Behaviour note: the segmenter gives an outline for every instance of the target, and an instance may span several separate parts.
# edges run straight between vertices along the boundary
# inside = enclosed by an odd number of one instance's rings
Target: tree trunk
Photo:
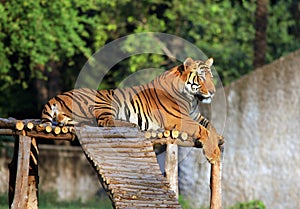
[[[48,98],[48,94],[47,81],[45,79],[41,78],[37,78],[35,82],[36,93],[37,109],[38,111],[42,109],[42,106],[46,103]],[[45,66],[43,65],[37,65],[36,68],[40,71],[42,75],[45,75]]]
[[[52,61],[49,64],[49,65],[51,68],[51,72],[49,72],[47,73],[48,79],[48,94],[49,98],[51,98],[60,93],[61,93],[61,86],[60,79],[61,75],[60,70],[60,66],[58,62]]]
[[[265,57],[267,45],[267,33],[266,35],[267,29],[268,8],[268,0],[257,0],[256,2],[255,23],[255,28],[256,30],[254,42],[254,58],[253,67],[256,68],[261,66],[265,64]]]

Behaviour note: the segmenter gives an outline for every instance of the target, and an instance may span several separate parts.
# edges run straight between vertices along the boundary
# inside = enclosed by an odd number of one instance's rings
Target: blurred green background
[[[140,32],[162,32],[178,36],[194,44],[202,50],[206,55],[215,59],[215,66],[222,81],[225,85],[254,69],[255,50],[264,55],[264,61],[260,65],[271,61],[290,52],[300,48],[300,22],[299,1],[295,0],[248,1],[238,0],[215,1],[211,0],[151,0],[143,1],[121,0],[96,0],[90,1],[80,0],[54,1],[38,0],[16,0],[12,1],[0,1],[0,117],[33,118],[39,118],[42,107],[48,99],[56,94],[73,88],[78,74],[89,57],[106,44],[123,36]],[[126,75],[146,67],[168,67],[176,64],[163,56],[151,55],[131,56],[114,67],[114,71],[110,71],[102,85],[103,88],[114,88]],[[255,48],[254,43],[261,37],[266,40],[266,44]],[[266,32],[257,38],[255,34],[259,27],[266,27]],[[266,20],[255,21],[260,15],[257,11],[265,12]],[[266,4],[267,12],[258,8],[262,7]]]

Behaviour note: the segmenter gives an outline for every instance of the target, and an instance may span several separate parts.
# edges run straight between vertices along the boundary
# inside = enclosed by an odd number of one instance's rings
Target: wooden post
[[[178,198],[178,157],[178,145],[176,144],[167,144],[166,154],[165,167],[165,171],[166,177],[168,180],[171,186],[171,188],[175,193],[178,200]]]
[[[29,169],[28,186],[28,203],[27,208],[30,209],[37,209],[38,207],[38,184],[39,180],[38,171],[38,158],[39,152],[35,137],[34,139],[33,137],[32,140],[30,154],[30,165]]]
[[[20,135],[18,139],[16,139],[15,146],[15,151],[13,159],[9,167],[10,172],[9,191],[9,205],[11,209],[24,208],[31,208],[33,209],[38,208],[37,201],[37,176],[36,172],[31,171],[37,169],[37,160],[36,163],[36,167],[34,161],[35,161],[32,156],[36,155],[34,153],[31,157],[31,151],[32,139],[29,137]],[[34,173],[34,177],[29,177],[29,173]],[[29,169],[30,165],[30,157],[32,158],[31,169]],[[34,140],[33,147],[36,147],[35,138]]]
[[[14,198],[15,189],[17,166],[18,162],[19,144],[19,136],[14,136],[15,140],[14,145],[14,154],[12,160],[8,166],[9,170],[9,191],[8,193],[9,205],[10,209]]]
[[[16,175],[15,184],[9,186],[14,188],[13,191],[13,200],[10,206],[10,208],[14,209],[21,208],[27,208],[28,194],[28,182],[29,166],[30,152],[31,142],[31,138],[26,136],[21,136],[20,134],[19,139],[19,145],[17,163],[17,171]],[[12,172],[16,172],[14,171],[9,171]]]
[[[222,207],[222,199],[221,180],[222,166],[221,162],[223,150],[222,144],[221,146],[219,146],[221,153],[220,160],[216,162],[217,163],[211,165],[211,169],[210,188],[211,192],[210,205],[210,209],[221,209]]]

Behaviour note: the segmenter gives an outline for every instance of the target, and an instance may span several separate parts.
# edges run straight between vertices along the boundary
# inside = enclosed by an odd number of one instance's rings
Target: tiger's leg
[[[131,123],[126,121],[111,119],[113,118],[107,118],[103,120],[98,120],[98,124],[99,126],[114,127],[137,127],[137,124]]]
[[[195,121],[199,121],[199,124],[203,126],[209,130],[216,132],[216,129],[214,128],[209,120],[200,114],[199,113],[198,119]],[[224,144],[224,137],[222,135],[218,135],[219,140],[218,144],[220,145]]]
[[[220,160],[221,154],[219,146],[220,145],[221,137],[223,140],[223,137],[218,134],[213,126],[208,126],[206,129],[208,134],[206,138],[204,138],[202,137],[195,142],[197,148],[198,143],[199,144],[202,146],[203,150],[204,153],[209,162],[213,164]],[[200,125],[200,129],[203,129],[204,127]]]
[[[205,127],[201,125],[197,122],[190,119],[186,118],[181,125],[181,130],[186,132],[191,136],[194,138],[194,146],[199,148],[203,148],[204,153],[208,161],[213,164],[218,161],[220,160],[219,138],[219,136],[216,131],[212,126],[208,126],[208,128]]]
[[[103,127],[137,127],[137,125],[136,124],[121,120],[117,120],[115,119],[115,115],[113,109],[105,108],[97,108],[99,109],[94,109],[93,113],[97,121],[98,126]]]

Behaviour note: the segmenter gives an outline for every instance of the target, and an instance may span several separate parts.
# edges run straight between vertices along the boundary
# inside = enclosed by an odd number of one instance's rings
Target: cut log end
[[[147,132],[149,131],[145,132],[145,137],[146,139],[150,139],[151,137],[151,132]]]
[[[35,125],[31,122],[28,122],[26,126],[27,126],[27,129],[32,130],[34,126]]]
[[[66,126],[63,126],[61,129],[62,133],[68,133],[69,130],[68,129]]]
[[[20,131],[23,130],[24,126],[24,123],[22,121],[18,121],[16,124],[16,129]]]
[[[60,135],[61,129],[61,128],[57,126],[54,128],[54,133],[58,135],[59,133]]]
[[[175,139],[179,137],[179,131],[177,130],[172,130],[171,132],[171,136],[174,140]]]
[[[185,132],[181,132],[180,137],[183,141],[184,139],[184,141],[188,139],[188,134]]]
[[[158,133],[157,134],[157,138],[159,139],[163,138],[163,134],[164,133],[160,132]]]
[[[152,131],[151,133],[151,137],[154,138],[158,137],[157,136],[157,132],[156,131]]]
[[[51,133],[52,131],[52,127],[49,125],[48,124],[45,128],[45,130],[47,133]]]
[[[164,137],[166,138],[170,137],[170,131],[169,130],[165,130],[163,133]]]

